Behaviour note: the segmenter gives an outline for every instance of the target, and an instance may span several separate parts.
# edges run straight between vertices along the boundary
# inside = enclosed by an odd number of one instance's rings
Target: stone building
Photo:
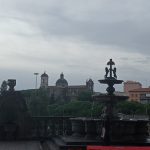
[[[144,103],[149,103],[150,101],[150,88],[138,88],[140,89],[136,89],[129,91],[129,97],[131,101],[134,101]]]
[[[41,75],[41,83],[40,87],[45,88],[49,87],[48,86],[48,78],[49,78],[47,74],[44,72],[45,73]]]
[[[129,91],[136,89],[138,89],[142,88],[142,84],[140,82],[132,81],[128,81],[124,82],[124,90],[125,94],[129,96]]]
[[[72,100],[77,98],[81,92],[87,92],[85,91],[93,93],[94,83],[92,80],[93,79],[88,79],[85,84],[86,85],[68,85],[68,81],[64,78],[64,74],[62,73],[60,74],[60,78],[57,80],[55,85],[53,86],[49,86],[48,83],[49,76],[45,73],[41,75],[41,83],[40,88],[44,88],[48,90],[50,97],[56,100],[61,100],[63,101],[68,100]]]

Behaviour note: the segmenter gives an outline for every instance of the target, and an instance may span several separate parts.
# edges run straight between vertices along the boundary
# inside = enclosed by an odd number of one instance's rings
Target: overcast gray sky
[[[69,84],[85,84],[86,79],[90,78],[94,79],[96,91],[99,91],[100,86],[96,80],[103,78],[104,74],[104,69],[108,60],[112,58],[116,63],[118,78],[125,80],[134,80],[142,82],[146,86],[150,86],[150,49],[150,0],[43,0],[0,0],[0,81],[6,80],[9,78],[17,78],[17,85],[16,89],[26,89],[35,87],[35,77],[32,73],[37,72],[41,74],[45,71],[49,74],[49,84],[54,85],[61,72],[64,72],[65,76]]]

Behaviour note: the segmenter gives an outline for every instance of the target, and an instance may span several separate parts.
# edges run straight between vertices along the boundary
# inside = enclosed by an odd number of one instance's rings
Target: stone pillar
[[[97,135],[97,130],[96,121],[93,119],[85,119],[85,130],[86,136],[85,134],[85,139],[91,140],[96,139],[98,134]]]
[[[76,138],[80,137],[84,137],[85,135],[85,120],[84,122],[83,118],[71,118],[72,126],[72,130],[73,134],[71,135],[74,137],[78,137]]]

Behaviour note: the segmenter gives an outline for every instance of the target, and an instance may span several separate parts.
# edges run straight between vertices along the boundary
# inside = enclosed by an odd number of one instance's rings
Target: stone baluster
[[[85,135],[85,121],[81,118],[73,118],[71,119],[72,125],[72,130],[73,134],[71,135],[74,137],[78,137],[76,138],[80,137],[84,137]]]

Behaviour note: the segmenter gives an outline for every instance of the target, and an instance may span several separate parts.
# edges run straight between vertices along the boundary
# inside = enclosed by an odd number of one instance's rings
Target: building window
[[[42,79],[42,83],[44,83],[44,79]]]

